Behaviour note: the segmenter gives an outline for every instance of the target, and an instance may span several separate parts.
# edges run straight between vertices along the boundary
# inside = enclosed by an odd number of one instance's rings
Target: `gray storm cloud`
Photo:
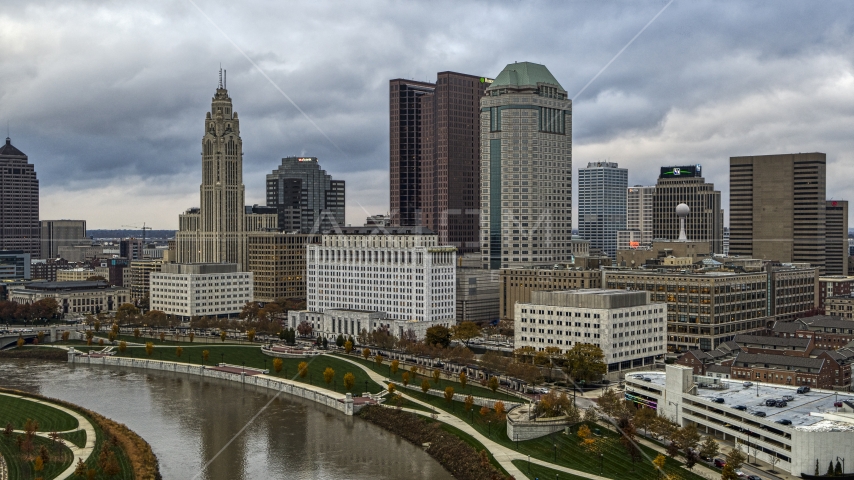
[[[241,118],[247,203],[262,203],[264,175],[289,154],[315,155],[333,176],[347,180],[347,222],[360,223],[366,215],[385,212],[388,207],[388,79],[399,77],[433,81],[437,71],[451,70],[494,77],[506,63],[525,60],[546,64],[571,95],[580,89],[667,3],[660,1],[609,4],[553,2],[289,2],[221,3],[196,1],[196,5],[312,118],[323,134],[301,115],[190,2],[9,2],[0,13],[0,122],[9,122],[14,144],[29,155],[41,180],[42,218],[86,218],[91,228],[109,228],[137,220],[161,228],[177,228],[177,214],[198,202],[201,125],[216,84],[219,63],[228,69],[228,88]],[[828,197],[854,199],[850,178],[854,171],[854,66],[854,6],[841,2],[689,2],[677,0],[574,102],[574,167],[606,158],[630,169],[630,184],[653,184],[659,164],[702,163],[708,178],[727,195],[729,155],[817,151],[828,153]]]

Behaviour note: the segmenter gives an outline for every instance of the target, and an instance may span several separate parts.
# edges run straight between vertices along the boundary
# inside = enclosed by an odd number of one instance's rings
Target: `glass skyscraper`
[[[618,163],[604,162],[591,162],[584,168],[579,168],[578,187],[578,231],[580,236],[590,241],[590,248],[600,250],[613,259],[616,257],[617,241],[617,231],[626,230],[626,208],[628,176],[627,169],[618,167]]]

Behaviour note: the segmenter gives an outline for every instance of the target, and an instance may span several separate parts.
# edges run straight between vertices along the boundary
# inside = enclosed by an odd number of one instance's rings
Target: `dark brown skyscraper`
[[[17,250],[30,253],[33,258],[40,258],[39,193],[39,185],[33,165],[29,164],[27,156],[11,144],[10,138],[6,137],[5,146],[0,147],[0,250]]]
[[[390,202],[392,226],[423,225],[438,233],[441,244],[457,246],[460,252],[474,252],[479,250],[480,168],[480,100],[488,84],[479,77],[451,72],[439,72],[436,84],[398,79],[390,80]]]

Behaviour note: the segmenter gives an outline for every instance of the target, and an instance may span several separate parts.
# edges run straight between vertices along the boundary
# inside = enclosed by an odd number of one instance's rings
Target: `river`
[[[71,365],[65,363],[7,359],[0,361],[0,386],[28,391],[74,403],[125,424],[149,442],[158,458],[163,479],[201,480],[266,479],[425,479],[452,479],[451,475],[421,449],[359,418],[351,417],[304,400],[226,381],[164,372],[153,372],[115,367]]]

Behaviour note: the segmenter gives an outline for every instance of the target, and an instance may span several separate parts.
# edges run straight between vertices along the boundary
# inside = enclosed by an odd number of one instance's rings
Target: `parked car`
[[[718,468],[722,468],[725,467],[726,463],[725,460],[719,458],[715,458],[713,462],[714,466]]]
[[[787,406],[787,402],[784,400],[778,400],[775,405],[778,408],[782,408]]]
[[[743,387],[745,388],[749,388],[753,386],[753,383],[749,381],[747,381],[743,383]]]
[[[756,475],[748,475],[746,478],[746,480],[762,480],[761,477],[760,477]]]
[[[765,406],[773,407],[774,406],[777,404],[777,400],[775,399],[767,399],[765,402]]]
[[[792,423],[790,420],[786,419],[779,419],[774,422],[783,425],[791,425]]]
[[[765,417],[767,416],[766,412],[762,411],[758,411],[753,414],[756,416],[761,417]]]
[[[724,398],[718,397],[714,398],[711,400],[715,403],[722,404],[725,402]]]
[[[790,401],[794,400],[794,397],[790,395],[783,395],[782,398],[785,401]]]
[[[746,411],[747,409],[745,406],[741,405],[736,405],[731,408],[741,411]]]
[[[811,391],[809,386],[800,386],[802,387],[798,387],[797,392],[799,394],[805,394]]]
[[[646,382],[651,382],[651,378],[649,377],[643,377],[642,380]]]

